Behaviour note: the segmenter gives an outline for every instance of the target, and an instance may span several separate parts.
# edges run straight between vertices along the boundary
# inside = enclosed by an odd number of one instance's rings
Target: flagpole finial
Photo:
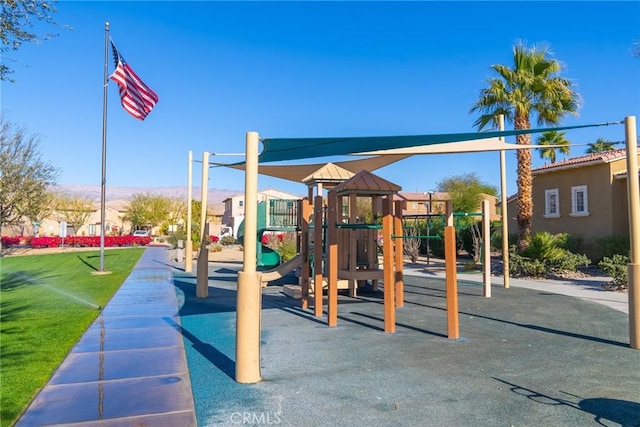
[[[105,23],[105,28],[108,29],[110,24],[108,21],[106,22]]]

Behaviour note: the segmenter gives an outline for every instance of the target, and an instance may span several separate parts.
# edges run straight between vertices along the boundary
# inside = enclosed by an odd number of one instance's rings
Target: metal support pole
[[[208,180],[209,158],[209,152],[203,152],[202,169],[202,175],[201,198],[201,209],[200,232],[200,240],[204,235],[204,226],[207,220],[207,208],[208,202],[207,198],[208,192]]]
[[[193,256],[192,229],[192,171],[193,155],[192,151],[188,151],[188,172],[187,195],[187,208],[186,231],[185,254],[185,272],[189,273],[192,272]]]
[[[504,288],[509,288],[509,265],[508,222],[507,192],[506,175],[506,167],[505,150],[500,150],[500,165],[501,187],[501,211],[502,247],[503,269],[503,284]],[[498,115],[499,125],[499,130],[504,131],[504,115]],[[500,141],[504,142],[504,137],[500,137]]]
[[[490,224],[490,209],[488,200],[482,200],[482,226],[483,256],[484,260],[483,273],[483,297],[491,297],[491,271]]]
[[[430,264],[430,221],[432,210],[433,191],[429,191],[429,203],[427,221],[427,266],[431,265]]]

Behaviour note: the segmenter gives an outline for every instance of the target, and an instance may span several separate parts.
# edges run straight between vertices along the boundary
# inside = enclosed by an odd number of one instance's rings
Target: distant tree
[[[53,34],[44,34],[40,36],[33,32],[29,31],[38,21],[53,25],[57,25],[53,18],[53,14],[57,13],[56,0],[49,1],[45,0],[3,0],[1,12],[0,12],[2,19],[0,26],[0,53],[2,63],[0,63],[0,81],[6,80],[11,82],[15,81],[10,77],[13,71],[5,62],[8,59],[7,52],[18,50],[24,42],[33,43],[39,43],[43,39],[48,39],[56,35]]]
[[[154,195],[147,193],[134,193],[126,207],[127,212],[124,218],[132,223],[132,230],[143,229],[151,230],[154,227],[159,226],[168,221],[170,217],[171,208],[172,204],[171,199],[165,196],[158,195]]]
[[[168,230],[171,226],[176,225],[181,222],[186,223],[187,204],[186,200],[179,197],[170,197],[168,201],[169,203],[169,210],[167,218],[164,224],[162,224],[162,227]]]
[[[551,163],[556,163],[556,150],[567,156],[570,151],[570,141],[565,138],[565,132],[549,131],[543,133],[537,140],[537,144],[544,147],[538,149],[542,159],[549,159]],[[556,146],[560,145],[562,147],[547,147],[551,145]]]
[[[482,182],[475,173],[466,173],[468,174],[458,175],[446,178],[436,184],[438,192],[446,192],[450,195],[454,212],[473,212],[477,210],[482,200],[481,193],[497,196],[497,191],[496,187],[490,185]]]
[[[39,137],[35,135],[27,135],[25,127],[16,127],[0,116],[0,237],[4,225],[14,224],[22,220],[28,209],[29,203],[33,200],[41,200],[47,192],[47,187],[55,184],[59,171],[50,163],[43,160],[39,148]],[[3,249],[0,242],[0,251]]]
[[[603,138],[598,138],[595,143],[588,144],[588,148],[586,152],[587,154],[591,154],[602,153],[607,151],[611,151],[615,149],[616,142],[607,141]]]
[[[86,196],[78,195],[56,194],[54,203],[56,212],[71,226],[75,234],[87,223],[90,216],[95,210],[95,208],[93,200]]]
[[[500,115],[504,115],[505,121],[513,123],[516,130],[531,128],[531,118],[536,116],[538,124],[557,124],[564,115],[577,112],[580,102],[579,95],[574,91],[572,81],[560,76],[562,66],[560,62],[550,57],[551,53],[547,47],[527,47],[521,42],[517,42],[513,49],[513,66],[497,65],[492,66],[498,77],[489,79],[487,88],[481,90],[479,98],[471,109],[471,113],[480,112],[481,116],[473,123],[479,130],[488,125],[495,125]],[[517,176],[518,198],[517,216],[518,230],[518,249],[523,250],[528,244],[527,238],[531,235],[533,211],[531,161],[531,150],[517,150],[518,172]],[[531,144],[531,136],[527,134],[516,135],[516,144],[527,145]]]
[[[446,192],[450,195],[454,212],[476,212],[482,200],[482,194],[497,195],[497,189],[493,186],[482,182],[474,172],[442,179],[437,185],[438,192]],[[475,262],[479,261],[480,250],[479,250],[482,240],[477,218],[468,216],[459,218],[457,222],[457,231],[458,235],[464,229],[469,229],[472,240],[472,244],[475,249],[471,251]],[[462,243],[462,239],[457,239],[458,243]]]
[[[39,197],[30,199],[27,201],[23,210],[23,216],[29,220],[33,227],[34,235],[38,235],[40,226],[43,221],[50,216],[54,209],[55,205],[55,200],[56,194],[51,192],[45,192]]]

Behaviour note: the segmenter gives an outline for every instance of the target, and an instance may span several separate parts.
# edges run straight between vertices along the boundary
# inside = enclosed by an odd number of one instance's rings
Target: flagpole
[[[101,190],[101,222],[100,245],[100,263],[99,272],[104,273],[104,252],[105,230],[105,220],[106,212],[105,203],[106,167],[106,144],[107,122],[107,105],[108,83],[108,52],[109,30],[109,22],[105,22],[104,69],[103,92],[103,120],[102,143],[102,167]]]

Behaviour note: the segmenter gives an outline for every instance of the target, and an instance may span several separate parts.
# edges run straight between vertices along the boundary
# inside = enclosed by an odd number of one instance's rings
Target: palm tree
[[[588,148],[586,152],[588,154],[594,154],[614,150],[616,142],[607,141],[603,138],[598,138],[595,143],[588,144]]]
[[[495,125],[499,115],[503,115],[507,123],[513,123],[516,130],[529,129],[532,115],[537,119],[538,124],[557,124],[563,116],[570,112],[576,114],[580,104],[579,95],[574,91],[572,81],[559,76],[562,66],[560,62],[548,57],[552,54],[547,47],[541,46],[528,47],[518,40],[513,49],[513,68],[503,65],[493,65],[492,68],[500,77],[489,79],[487,88],[481,90],[480,96],[470,112],[478,112],[482,114],[473,124],[480,130],[490,124]],[[518,192],[518,249],[523,250],[527,245],[527,239],[531,234],[531,228],[533,208],[532,196],[531,151],[527,149],[517,150],[518,172],[517,182]],[[531,134],[516,135],[516,144],[527,145],[531,143]]]
[[[570,141],[565,138],[565,132],[549,131],[543,133],[537,140],[537,144],[544,147],[538,149],[542,159],[549,159],[551,163],[556,163],[556,152],[558,151],[564,155],[568,155],[570,151]],[[558,147],[549,147],[551,146],[560,146]]]

